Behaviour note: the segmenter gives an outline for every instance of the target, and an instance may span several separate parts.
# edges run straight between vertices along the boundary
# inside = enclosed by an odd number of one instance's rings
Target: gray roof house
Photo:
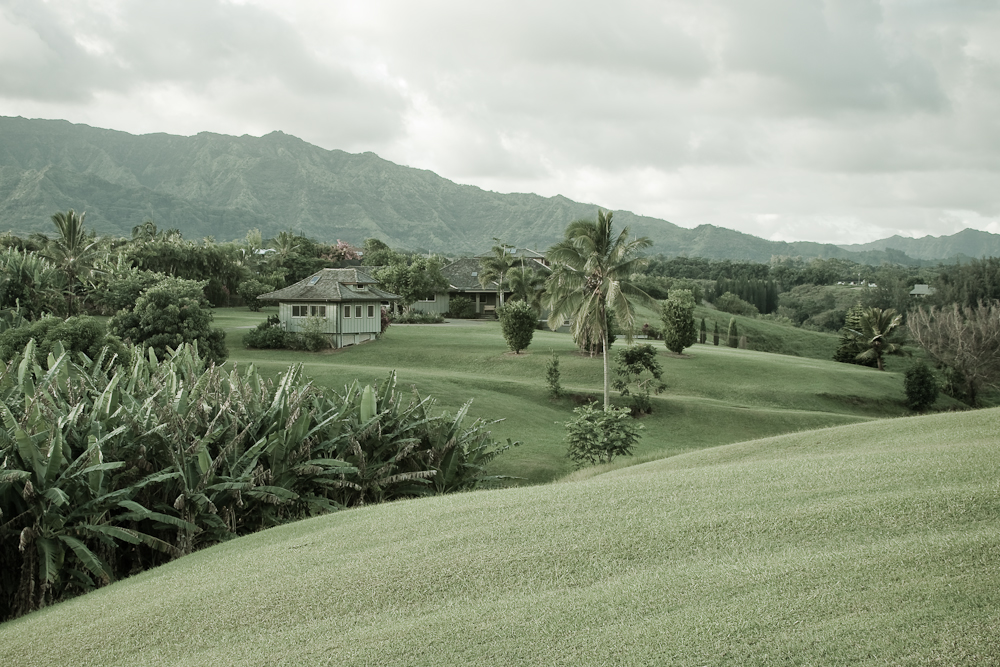
[[[936,292],[936,289],[926,284],[916,284],[913,289],[909,292],[909,296],[920,297],[920,298],[932,295]]]
[[[479,274],[482,269],[481,260],[485,255],[469,258],[461,258],[441,268],[441,273],[449,284],[448,291],[417,302],[412,307],[423,312],[443,314],[449,312],[450,300],[458,295],[472,299],[476,314],[493,314],[499,304],[497,283],[492,281],[483,286],[479,281]],[[510,253],[513,258],[523,260],[524,265],[539,270],[548,271],[543,254],[529,249],[511,249]]]
[[[320,331],[330,337],[333,346],[337,348],[373,340],[381,333],[381,307],[396,301],[399,297],[378,287],[378,281],[374,279],[363,268],[354,267],[338,269],[323,269],[301,281],[285,288],[259,296],[258,300],[279,302],[279,318],[286,331],[302,332],[309,326],[318,326]]]

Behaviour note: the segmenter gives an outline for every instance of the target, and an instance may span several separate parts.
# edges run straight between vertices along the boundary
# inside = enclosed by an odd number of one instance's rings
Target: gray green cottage
[[[387,307],[398,300],[399,296],[380,289],[377,282],[363,268],[345,268],[341,269],[324,269],[288,287],[259,296],[258,300],[279,302],[279,320],[286,331],[303,332],[310,323],[318,324],[320,331],[330,337],[333,346],[337,348],[373,340],[381,333],[381,314],[383,306]]]

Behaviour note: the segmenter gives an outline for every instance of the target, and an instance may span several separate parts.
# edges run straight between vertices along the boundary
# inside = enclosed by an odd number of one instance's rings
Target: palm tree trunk
[[[608,335],[605,326],[605,331],[602,332],[603,363],[604,383],[604,407],[606,411],[609,407],[610,403],[609,384]]]

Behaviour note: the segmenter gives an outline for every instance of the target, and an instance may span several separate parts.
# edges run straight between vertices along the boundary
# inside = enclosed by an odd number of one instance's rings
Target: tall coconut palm
[[[590,344],[592,348],[601,347],[603,356],[605,409],[610,405],[610,387],[608,361],[608,315],[613,312],[630,342],[635,320],[635,303],[655,306],[655,300],[630,282],[629,277],[645,266],[646,260],[639,253],[653,244],[648,237],[630,239],[628,226],[615,236],[612,230],[612,212],[599,210],[596,220],[579,220],[569,224],[564,239],[548,249],[546,256],[553,268],[547,284],[550,329],[554,329],[566,318],[572,319],[571,332],[577,342]]]
[[[95,261],[98,255],[98,242],[87,236],[83,225],[85,213],[77,214],[71,209],[67,213],[59,212],[51,217],[59,235],[49,243],[44,253],[66,277],[66,300],[68,314],[73,315],[77,309],[77,287],[80,282],[90,276],[93,271]]]
[[[876,361],[878,369],[884,371],[883,357],[888,354],[895,355],[905,354],[901,345],[892,338],[902,323],[902,316],[893,309],[884,309],[872,307],[863,310],[860,317],[860,330],[852,330],[861,346],[865,348],[856,358],[861,361],[872,360]]]

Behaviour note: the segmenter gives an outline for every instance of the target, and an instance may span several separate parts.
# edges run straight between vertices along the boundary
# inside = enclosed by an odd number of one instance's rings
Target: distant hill
[[[931,260],[936,259],[962,257],[975,258],[1000,256],[1000,235],[972,229],[966,229],[952,235],[939,237],[927,236],[918,239],[895,236],[865,244],[844,245],[840,247],[853,252],[866,251],[883,251],[889,249],[898,250],[915,259]]]
[[[522,247],[544,249],[559,239],[570,220],[594,216],[598,205],[532,194],[503,194],[455,183],[429,171],[400,166],[369,153],[356,154],[324,149],[278,131],[262,137],[220,135],[206,132],[190,137],[163,134],[135,135],[61,121],[0,117],[0,230],[23,233],[52,231],[50,215],[61,210],[87,211],[87,225],[103,234],[129,235],[132,227],[150,218],[162,229],[177,228],[191,240],[211,236],[220,241],[243,238],[249,229],[258,227],[266,238],[289,229],[323,241],[344,240],[358,245],[367,237],[377,237],[396,247],[445,253],[480,252],[490,247],[495,236]],[[617,210],[615,220],[652,239],[656,253],[766,262],[773,256],[838,257],[876,265],[885,261],[908,263],[953,256],[947,243],[916,254],[898,245],[841,247],[832,244],[775,242],[708,224],[690,230],[662,220]],[[1000,236],[975,232],[990,237],[1000,256]]]

